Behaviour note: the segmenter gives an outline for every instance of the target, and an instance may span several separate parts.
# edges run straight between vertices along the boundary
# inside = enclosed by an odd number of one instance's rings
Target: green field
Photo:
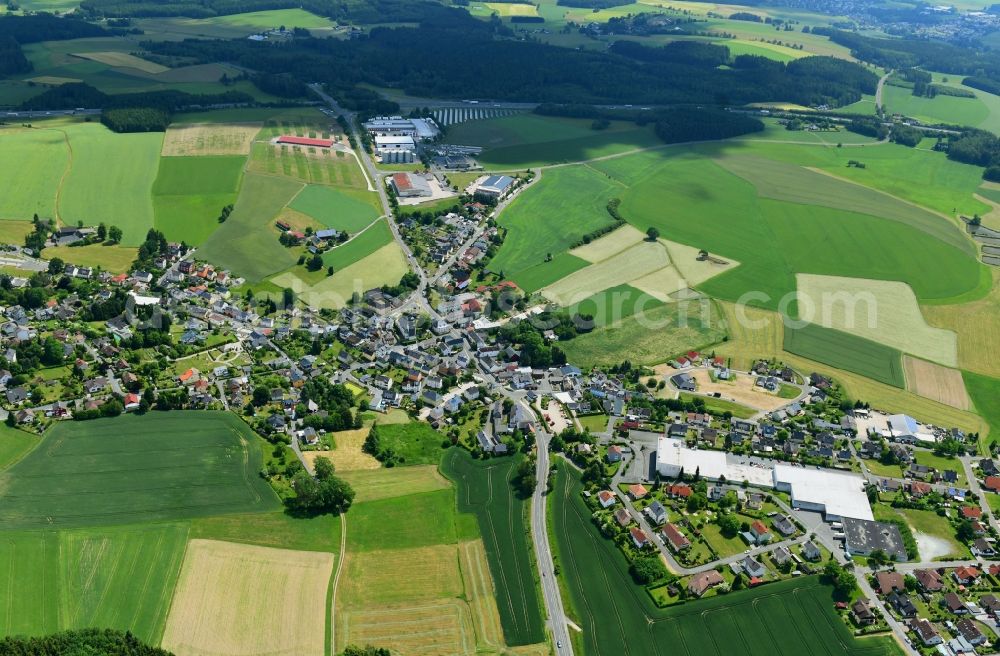
[[[659,306],[611,325],[604,326],[566,341],[560,341],[559,346],[566,354],[569,361],[584,369],[595,365],[608,366],[628,360],[635,364],[651,365],[661,363],[678,353],[720,342],[727,333],[712,302],[683,301]]]
[[[232,215],[207,240],[199,252],[200,256],[254,282],[291,266],[295,261],[295,254],[278,243],[279,232],[272,222],[281,210],[302,187],[301,183],[282,178],[247,174]]]
[[[340,151],[322,150],[298,146],[278,146],[258,141],[252,145],[248,171],[292,178],[308,183],[333,185],[358,189],[368,189],[367,180],[356,159],[352,156]],[[303,132],[319,135],[324,133],[320,130],[301,129],[295,130],[278,130],[285,135],[289,132]]]
[[[39,532],[10,532],[0,538],[0,579],[9,584],[0,605],[0,635],[39,635],[60,630],[93,627],[129,630],[143,640],[156,644],[161,636],[187,538],[187,527],[183,525],[159,524],[150,526]]]
[[[240,156],[184,156],[161,158],[157,177],[153,187],[153,204],[156,226],[169,240],[184,241],[191,245],[200,245],[219,227],[218,218],[223,207],[236,201],[245,158]]]
[[[323,515],[305,518],[293,517],[282,511],[259,513],[246,513],[195,518],[191,523],[190,538],[212,539],[285,549],[315,551],[337,552],[339,548],[341,525],[338,517],[331,515]]]
[[[341,190],[315,185],[307,185],[293,200],[290,207],[311,217],[327,227],[350,233],[354,233],[363,229],[379,216],[378,198],[372,193]]]
[[[60,130],[50,129],[23,130],[18,129],[2,129],[0,133],[0,177],[6,180],[18,180],[18,184],[8,184],[0,198],[0,218],[29,221],[35,213],[43,217],[54,217],[59,182],[69,164],[69,153],[64,135]]]
[[[569,616],[584,630],[570,633],[581,654],[620,654],[624,644],[632,656],[666,653],[662,646],[669,645],[669,653],[681,656],[792,654],[844,654],[856,656],[896,655],[903,652],[889,637],[854,639],[842,619],[833,610],[832,590],[814,577],[799,578],[663,609],[656,608],[644,590],[632,583],[625,560],[613,542],[602,537],[591,521],[591,512],[580,495],[582,484],[566,464],[559,461],[550,510],[552,517],[551,527],[560,575],[569,594],[563,597]]]
[[[258,437],[233,415],[219,412],[176,412],[80,422],[62,422],[52,428],[40,446],[0,476],[0,526],[6,529],[78,527],[194,517],[220,513],[270,509],[278,506],[276,495],[258,474],[261,464]]]
[[[962,97],[940,94],[932,98],[914,96],[911,89],[885,84],[883,91],[885,108],[890,114],[897,113],[930,123],[947,123],[957,125],[974,127],[978,126],[986,120],[990,112],[989,108],[978,98]]]
[[[800,328],[785,327],[783,349],[802,357],[865,376],[874,380],[903,389],[905,385],[901,352],[893,348],[837,330],[825,328],[815,324],[808,324]]]
[[[349,241],[328,251],[323,254],[323,261],[325,266],[333,266],[335,271],[339,271],[365,258],[393,241],[392,233],[386,221],[381,220]]]
[[[335,25],[328,19],[301,9],[282,9],[233,14],[204,19],[199,19],[193,22],[200,24],[209,25],[217,24],[229,26],[236,26],[259,30],[274,29],[284,25],[290,31],[293,27],[312,28],[326,28]]]
[[[393,424],[379,425],[378,432],[382,448],[391,448],[401,460],[401,464],[409,465],[432,464],[437,464],[441,461],[442,453],[442,443],[445,439],[444,435],[438,432],[425,422],[412,422],[403,424]]]
[[[0,470],[2,470],[19,460],[39,443],[39,437],[24,432],[4,425],[0,430]]]
[[[538,599],[535,569],[530,557],[531,549],[527,533],[527,502],[515,496],[509,482],[514,468],[524,456],[485,460],[473,460],[469,452],[453,447],[446,453],[441,466],[442,472],[456,484],[459,512],[474,513],[478,520],[495,586],[497,603],[504,629],[505,642],[509,645],[521,645],[542,642],[545,637],[542,615]]]
[[[1000,400],[1000,380],[979,374],[963,371],[962,376],[969,396],[978,413],[990,426],[990,441],[1000,441]]]
[[[347,543],[349,551],[368,551],[394,549],[406,549],[439,544],[453,544],[458,540],[457,515],[454,489],[448,489],[370,501],[351,506]],[[423,518],[419,522],[414,518]]]
[[[585,234],[613,222],[606,209],[607,201],[621,191],[608,177],[588,167],[574,166],[546,171],[541,179],[516,199],[499,217],[499,224],[509,230],[504,243],[489,265],[491,270],[503,272],[523,286],[522,281],[517,280],[516,274],[537,265],[543,265],[547,253],[557,254],[568,249]]]
[[[594,327],[599,328],[632,316],[639,312],[644,312],[663,305],[663,301],[655,298],[627,284],[606,289],[571,306],[568,312],[592,316]]]
[[[154,223],[153,207],[151,197],[153,183],[156,177],[163,133],[115,134],[100,124],[79,124],[66,128],[72,150],[70,171],[62,185],[58,209],[60,220],[71,225],[81,220],[86,225],[94,225],[100,222],[120,227],[123,231],[122,245],[133,246],[140,244]]]
[[[580,161],[662,144],[649,126],[641,127],[625,122],[614,122],[605,130],[592,130],[590,120],[558,118],[531,114],[517,114],[499,118],[471,121],[447,127],[447,138],[450,143],[481,146],[485,149],[478,158],[485,166],[495,168],[519,169],[556,163]]]

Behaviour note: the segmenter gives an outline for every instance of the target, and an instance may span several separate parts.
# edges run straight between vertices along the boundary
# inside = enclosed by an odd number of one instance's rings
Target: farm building
[[[377,136],[374,138],[375,144],[375,151],[383,163],[409,163],[415,161],[415,154],[416,146],[413,138],[408,136]]]
[[[504,175],[490,176],[477,186],[474,195],[479,198],[495,201],[501,200],[509,194],[513,188],[514,178]]]
[[[424,197],[428,197],[432,195],[432,191],[427,180],[420,176],[405,172],[398,172],[391,176],[390,183],[398,198]]]
[[[286,135],[282,135],[277,138],[276,142],[279,144],[304,146],[324,148],[330,148],[335,142],[330,139],[309,138]]]

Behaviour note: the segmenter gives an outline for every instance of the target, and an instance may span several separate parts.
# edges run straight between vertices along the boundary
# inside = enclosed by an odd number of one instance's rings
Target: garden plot
[[[798,273],[796,277],[799,297],[798,305],[800,317],[816,324],[846,332],[954,368],[958,363],[957,336],[953,331],[930,327],[921,313],[912,289],[904,283]]]

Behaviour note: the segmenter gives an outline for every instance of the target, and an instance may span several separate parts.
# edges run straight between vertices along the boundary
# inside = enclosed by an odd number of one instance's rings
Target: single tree
[[[659,230],[655,227],[651,227],[646,230],[647,237],[649,241],[655,241],[659,238],[660,234]]]

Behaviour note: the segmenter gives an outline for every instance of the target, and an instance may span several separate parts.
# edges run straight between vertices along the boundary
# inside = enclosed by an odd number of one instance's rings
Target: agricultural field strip
[[[899,350],[841,331],[822,327],[816,324],[807,324],[800,328],[785,328],[783,349],[800,356],[859,374],[901,389],[905,389],[905,379],[902,364],[902,354]]]
[[[662,269],[672,268],[666,249],[662,244],[645,241],[630,247],[623,251],[604,260],[572,273],[542,290],[544,296],[565,306],[569,306],[605,289],[643,278]],[[678,289],[663,290],[668,294]]]
[[[949,368],[908,355],[904,355],[903,360],[907,390],[930,399],[946,404],[961,410],[970,410],[972,405],[966,390],[961,371]]]

